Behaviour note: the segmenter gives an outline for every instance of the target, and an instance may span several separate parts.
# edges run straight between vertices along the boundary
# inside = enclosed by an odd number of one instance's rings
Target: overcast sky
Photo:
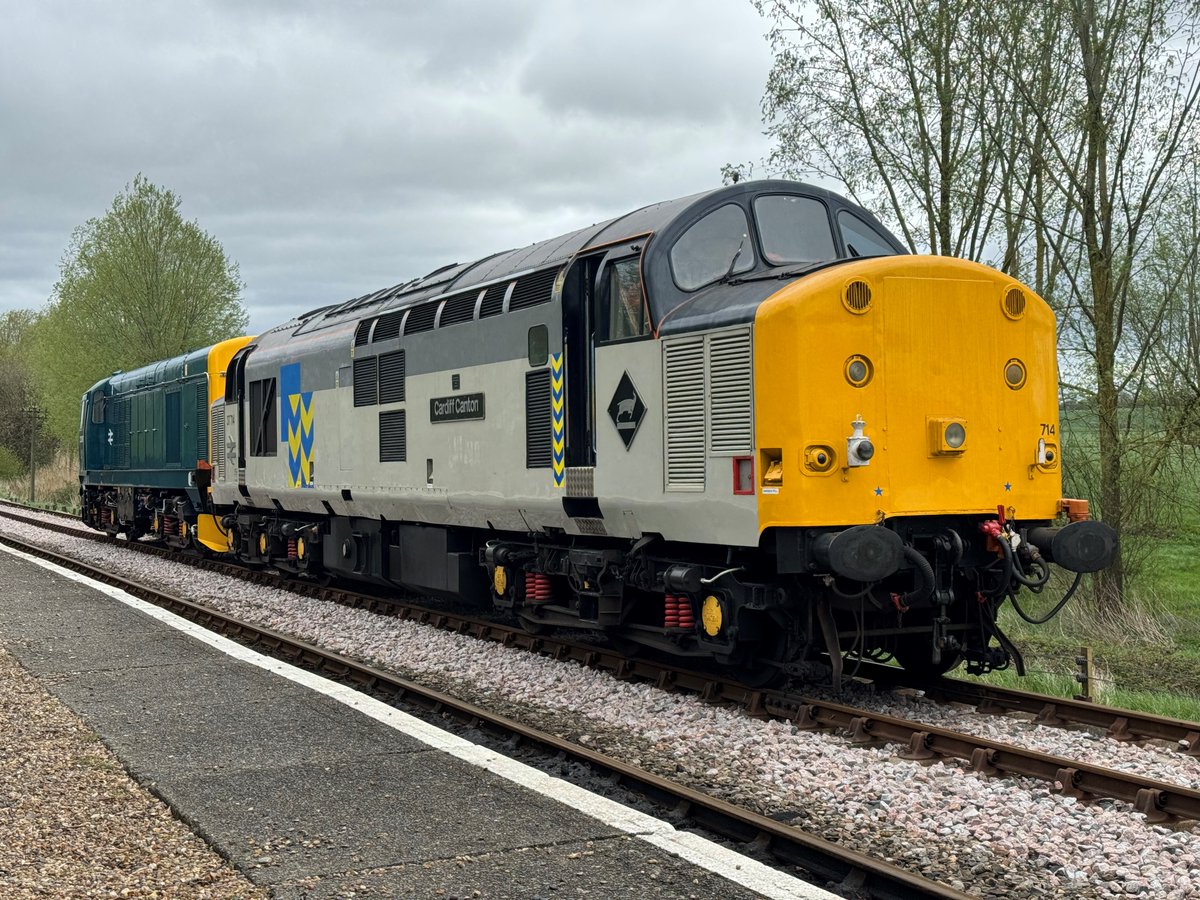
[[[0,0],[0,309],[41,308],[49,298],[72,229],[104,211],[138,172],[181,196],[183,214],[217,238],[240,267],[253,331],[263,330],[295,313],[406,280],[443,265],[530,243],[654,202],[720,185],[721,164],[762,160],[768,149],[759,109],[770,61],[765,24],[747,0],[604,0],[600,2],[287,2],[280,0],[106,3]]]

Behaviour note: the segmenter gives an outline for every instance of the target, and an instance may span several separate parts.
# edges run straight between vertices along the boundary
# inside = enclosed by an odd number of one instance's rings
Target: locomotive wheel
[[[959,665],[962,659],[960,652],[943,652],[941,662],[934,664],[931,659],[930,644],[926,641],[906,641],[898,644],[893,651],[897,662],[907,671],[915,675],[932,677],[944,675]]]
[[[549,630],[549,626],[536,618],[524,613],[519,613],[518,618],[521,627],[528,633],[534,635],[544,634]]]
[[[748,687],[755,689],[764,689],[779,686],[786,680],[786,673],[774,666],[766,663],[755,662],[748,664],[731,666],[728,671],[730,676]]]

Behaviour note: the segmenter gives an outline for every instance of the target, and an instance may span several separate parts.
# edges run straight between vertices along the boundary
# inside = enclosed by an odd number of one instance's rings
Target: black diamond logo
[[[627,372],[624,372],[608,408],[608,412],[628,451],[646,413],[646,408],[636,390]]]

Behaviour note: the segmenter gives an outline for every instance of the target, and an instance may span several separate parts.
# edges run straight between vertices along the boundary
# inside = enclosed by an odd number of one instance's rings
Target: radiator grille
[[[373,319],[365,319],[360,321],[356,329],[354,342],[354,346],[361,346],[367,343]]]
[[[522,277],[516,283],[509,302],[509,310],[511,311],[533,306],[550,301],[554,283],[558,273],[558,269],[548,269]]]
[[[377,373],[378,357],[355,358],[353,366],[353,389],[354,407],[373,405],[378,401],[378,392]]]
[[[527,373],[525,397],[526,401],[526,431],[527,469],[552,467],[552,434],[551,411],[550,369],[543,369]]]
[[[715,454],[733,454],[748,453],[753,450],[753,398],[751,334],[747,331],[715,335],[708,337],[709,397],[709,451]]]
[[[669,491],[703,491],[705,483],[705,340],[701,337],[678,340],[663,344],[664,359],[665,429],[665,489]]]
[[[225,417],[225,403],[217,402],[211,410],[212,422],[211,435],[212,433],[211,460],[216,472],[217,481],[224,482],[226,477]]]
[[[123,398],[116,401],[113,405],[112,421],[115,440],[110,458],[112,467],[126,469],[130,467],[131,440],[130,429],[130,400]]]
[[[406,462],[406,410],[395,410],[379,413],[379,462]]]
[[[381,355],[378,359],[378,365],[379,403],[401,402],[405,400],[405,380],[406,366],[404,349],[396,352]],[[357,378],[355,383],[357,388]]]

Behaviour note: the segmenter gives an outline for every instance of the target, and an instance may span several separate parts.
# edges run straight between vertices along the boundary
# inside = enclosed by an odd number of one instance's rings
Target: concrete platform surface
[[[678,857],[638,833],[640,827],[606,822],[538,791],[537,784],[550,776],[503,777],[494,761],[483,766],[435,748],[428,738],[380,720],[411,718],[397,712],[363,714],[370,698],[344,700],[345,688],[322,694],[313,677],[274,660],[270,668],[228,654],[248,651],[214,636],[189,635],[160,610],[145,610],[134,600],[8,552],[0,552],[0,643],[95,730],[134,776],[151,788],[236,867],[283,899],[355,896],[531,898],[584,897],[723,898],[833,896],[782,874],[746,875],[764,868],[748,859],[714,867]],[[559,781],[558,796],[583,792]]]

